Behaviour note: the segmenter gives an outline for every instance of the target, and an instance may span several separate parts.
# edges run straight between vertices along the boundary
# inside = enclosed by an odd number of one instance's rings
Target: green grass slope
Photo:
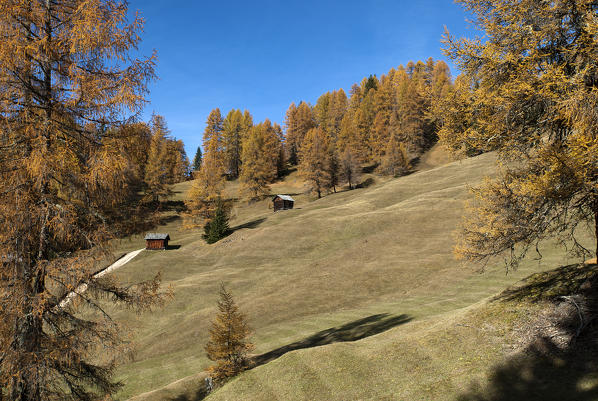
[[[145,252],[117,273],[126,280],[140,280],[161,271],[166,285],[172,286],[175,297],[165,308],[153,314],[138,317],[131,313],[119,312],[117,318],[128,323],[134,333],[135,359],[118,370],[119,378],[126,384],[119,399],[141,394],[136,400],[183,399],[179,395],[193,393],[195,386],[201,385],[201,371],[209,365],[203,347],[207,340],[209,320],[214,315],[219,283],[225,282],[253,327],[257,355],[273,351],[263,359],[272,361],[247,373],[212,396],[216,399],[396,399],[396,391],[408,381],[423,377],[416,374],[405,375],[405,363],[413,364],[414,373],[423,368],[430,375],[455,366],[442,364],[452,352],[478,344],[475,337],[451,350],[442,342],[420,354],[413,344],[426,349],[443,330],[443,316],[466,313],[460,310],[477,303],[532,272],[564,264],[561,251],[550,247],[544,250],[542,262],[526,260],[517,272],[506,275],[501,265],[491,266],[482,274],[472,267],[464,267],[452,258],[453,232],[460,220],[468,188],[494,172],[494,155],[487,154],[379,183],[366,188],[343,192],[312,202],[300,195],[294,210],[273,214],[266,201],[236,208],[231,226],[238,227],[233,234],[213,245],[205,245],[198,232],[181,231],[174,220],[167,228],[179,249],[162,252]],[[288,180],[273,187],[273,193],[301,193],[302,183],[292,174]],[[421,399],[436,399],[434,388],[445,391],[444,387],[431,383],[432,393]],[[137,248],[142,244],[138,237],[121,247]],[[417,399],[414,394],[405,394],[397,399]]]

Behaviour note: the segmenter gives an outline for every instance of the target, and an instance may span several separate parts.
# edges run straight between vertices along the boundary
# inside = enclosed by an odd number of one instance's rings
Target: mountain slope
[[[402,325],[376,338],[419,324],[433,316],[451,312],[471,305],[499,291],[529,273],[562,264],[561,252],[549,247],[541,263],[528,261],[516,272],[506,276],[500,263],[481,274],[473,267],[464,267],[452,258],[453,232],[460,220],[464,200],[469,197],[467,187],[494,173],[494,155],[488,154],[452,163],[361,189],[339,193],[309,203],[302,197],[294,210],[273,214],[265,201],[233,212],[239,217],[231,225],[240,227],[231,236],[213,245],[205,245],[198,232],[171,231],[172,243],[182,245],[179,249],[163,252],[145,252],[118,273],[123,279],[138,280],[161,271],[166,284],[174,288],[175,298],[163,310],[139,318],[127,313],[118,314],[118,320],[127,321],[135,332],[134,342],[138,351],[135,360],[119,369],[119,377],[126,383],[121,398],[156,389],[199,372],[209,365],[203,350],[211,317],[214,313],[219,283],[226,283],[255,331],[253,338],[258,354],[314,338],[327,329],[342,327],[367,319],[381,320],[382,324],[365,325],[366,333],[353,333],[350,329],[341,341],[360,339]],[[357,345],[341,343],[298,352],[323,352],[322,358],[329,358],[327,353],[351,349]],[[378,370],[378,365],[355,366],[355,375]],[[283,364],[296,353],[291,353],[256,370]],[[172,385],[169,394],[176,394],[176,385]],[[311,363],[320,363],[320,357],[315,357]],[[321,345],[327,342],[314,341],[312,345]]]

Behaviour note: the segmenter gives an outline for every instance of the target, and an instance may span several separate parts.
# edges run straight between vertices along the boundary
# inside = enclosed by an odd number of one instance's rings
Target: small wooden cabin
[[[146,245],[146,249],[151,250],[163,250],[167,249],[168,245],[168,241],[170,240],[169,234],[155,233],[149,233],[145,235]]]
[[[281,210],[293,209],[294,204],[294,200],[291,196],[285,195],[276,195],[273,199],[273,206],[274,212]]]

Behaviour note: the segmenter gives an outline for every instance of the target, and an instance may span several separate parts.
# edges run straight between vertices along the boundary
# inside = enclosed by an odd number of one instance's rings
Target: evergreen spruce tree
[[[197,150],[195,156],[193,160],[193,169],[194,173],[196,173],[200,171],[202,160],[202,153],[200,145],[199,147],[198,145]]]
[[[229,212],[224,202],[219,198],[216,203],[216,207],[210,220],[205,224],[203,237],[209,245],[210,244],[214,243],[227,236],[230,232],[228,221],[229,221]]]
[[[216,365],[211,366],[210,370],[216,381],[222,381],[227,378],[232,377],[245,370],[248,366],[248,359],[247,355],[254,347],[249,338],[251,331],[244,314],[240,312],[230,292],[221,283],[220,292],[220,298],[218,302],[218,313],[212,322],[211,327],[209,331],[210,337],[205,347],[207,357],[212,361],[216,362]]]

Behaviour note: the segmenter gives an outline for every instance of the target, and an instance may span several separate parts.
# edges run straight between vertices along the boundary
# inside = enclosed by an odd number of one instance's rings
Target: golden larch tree
[[[152,134],[147,162],[145,169],[145,197],[148,202],[158,203],[160,199],[164,200],[171,195],[171,191],[169,187],[169,173],[171,164],[169,159],[168,130],[164,118],[159,115],[153,115],[151,123]]]
[[[129,161],[118,149],[126,139],[122,130],[110,129],[143,107],[148,82],[153,76],[155,57],[135,59],[128,52],[136,48],[143,21],[138,17],[128,23],[126,2],[116,1],[46,0],[42,1],[12,0],[0,2],[0,164],[0,293],[0,386],[8,400],[86,400],[99,399],[116,392],[121,386],[111,378],[117,359],[122,352],[118,327],[98,301],[105,298],[143,311],[158,301],[158,278],[135,286],[121,287],[114,276],[94,277],[111,257],[107,243],[114,233],[110,216],[115,209],[126,209],[129,191],[127,177]],[[82,283],[87,283],[87,292],[72,294],[71,302],[63,303],[67,296]],[[88,313],[80,313],[83,304]]]
[[[340,157],[339,164],[339,169],[340,179],[348,183],[349,190],[352,190],[358,182],[360,178],[361,172],[361,166],[357,159],[348,147],[343,152]]]
[[[279,140],[274,129],[269,120],[255,126],[250,130],[249,135],[244,142],[241,160],[242,164],[240,179],[240,190],[241,195],[252,200],[259,199],[261,196],[269,194],[269,185],[277,176],[277,160],[280,155],[280,147]]]
[[[244,120],[243,113],[239,110],[231,110],[227,115],[223,122],[223,149],[225,157],[225,166],[231,178],[237,178],[240,173],[242,146],[243,141],[246,133],[243,126]]]
[[[405,145],[397,140],[396,135],[392,135],[385,148],[385,153],[382,159],[379,169],[383,174],[397,177],[406,174],[411,168],[409,161],[409,157]]]
[[[210,218],[216,207],[217,201],[221,198],[224,188],[226,180],[225,157],[223,150],[223,141],[222,137],[223,121],[219,109],[214,109],[208,117],[206,127],[203,138],[203,147],[205,151],[202,160],[202,165],[200,171],[196,173],[195,180],[188,193],[185,202],[189,212],[186,218],[186,226],[191,227],[201,225],[206,219]]]
[[[509,266],[516,265],[529,249],[537,249],[538,242],[556,236],[578,254],[598,253],[598,57],[598,17],[595,1],[547,2],[492,0],[462,0],[461,4],[474,15],[477,27],[485,33],[485,41],[445,37],[445,50],[476,85],[471,86],[473,101],[465,110],[475,119],[475,129],[459,129],[452,133],[444,131],[441,139],[453,148],[496,150],[500,161],[499,175],[474,190],[475,198],[470,204],[456,251],[457,255],[467,259],[484,261],[494,256],[505,255]],[[597,238],[594,250],[586,250],[576,237],[579,228],[593,226]]]
[[[230,292],[222,284],[220,288],[220,298],[218,302],[218,313],[212,322],[209,330],[210,338],[205,346],[205,350],[208,358],[217,364],[210,367],[210,371],[218,381],[234,376],[246,369],[249,361],[247,355],[254,347],[249,338],[251,331],[244,314],[240,312]]]
[[[328,165],[329,159],[329,141],[327,135],[319,128],[313,128],[308,132],[303,141],[300,151],[300,155],[299,173],[308,183],[311,191],[315,192],[320,199],[324,189],[330,187],[330,173]]]

